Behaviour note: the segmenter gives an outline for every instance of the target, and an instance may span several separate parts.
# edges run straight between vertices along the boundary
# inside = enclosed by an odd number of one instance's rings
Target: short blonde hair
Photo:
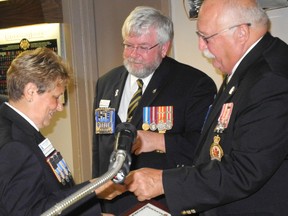
[[[7,72],[7,87],[8,95],[10,100],[15,101],[19,100],[23,96],[23,92],[25,87],[28,83],[34,83],[38,89],[37,93],[41,94],[45,92],[54,89],[58,85],[62,85],[66,86],[70,78],[68,66],[64,62],[62,58],[49,48],[38,48],[34,50],[28,50],[23,52],[16,57],[12,62]]]

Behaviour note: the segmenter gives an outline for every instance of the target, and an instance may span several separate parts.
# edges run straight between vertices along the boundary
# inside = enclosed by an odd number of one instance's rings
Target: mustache
[[[142,61],[132,58],[128,58],[125,60],[129,63],[140,64],[142,64]]]
[[[205,57],[211,59],[215,58],[215,56],[207,49],[205,49],[202,53]]]

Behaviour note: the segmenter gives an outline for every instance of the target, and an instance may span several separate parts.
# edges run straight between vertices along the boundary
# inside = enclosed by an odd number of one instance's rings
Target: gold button
[[[190,209],[192,210],[184,210],[180,213],[183,215],[189,215],[197,213],[196,212],[196,210],[194,209]]]

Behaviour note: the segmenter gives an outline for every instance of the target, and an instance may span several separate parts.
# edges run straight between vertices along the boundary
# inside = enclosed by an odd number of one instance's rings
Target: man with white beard
[[[173,22],[156,9],[148,7],[136,7],[125,21],[122,28],[124,65],[113,69],[98,80],[96,87],[93,114],[94,129],[93,146],[93,176],[98,177],[107,171],[109,166],[109,159],[114,147],[114,137],[113,126],[106,125],[116,125],[122,122],[129,122],[136,127],[138,136],[132,148],[132,170],[144,167],[163,169],[180,167],[192,165],[194,153],[206,114],[216,92],[216,87],[212,79],[202,72],[192,67],[179,62],[167,56],[173,39]],[[127,192],[111,201],[103,201],[103,212],[119,215],[139,202],[133,193]],[[130,101],[135,91],[141,93],[134,104],[133,111],[129,108]],[[155,199],[166,205],[165,195]],[[117,190],[117,183],[110,191]],[[138,82],[141,89],[137,91],[138,86]]]

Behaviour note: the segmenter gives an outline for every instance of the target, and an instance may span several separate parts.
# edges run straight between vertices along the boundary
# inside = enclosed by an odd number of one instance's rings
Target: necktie
[[[229,80],[229,75],[226,75],[223,81],[224,85],[225,89],[228,84]]]
[[[226,75],[223,80],[222,86],[220,90],[220,94],[222,94],[227,86],[228,85],[228,81],[229,77],[230,76]]]
[[[219,90],[213,103],[214,104],[216,104],[218,100],[225,90],[225,89],[227,85],[228,76],[226,75],[223,80],[222,84]]]
[[[135,95],[133,95],[128,107],[127,116],[127,122],[130,122],[133,116],[133,114],[137,107],[141,98],[142,94],[143,81],[140,79],[139,79],[136,81],[138,86],[138,90],[133,94]]]

